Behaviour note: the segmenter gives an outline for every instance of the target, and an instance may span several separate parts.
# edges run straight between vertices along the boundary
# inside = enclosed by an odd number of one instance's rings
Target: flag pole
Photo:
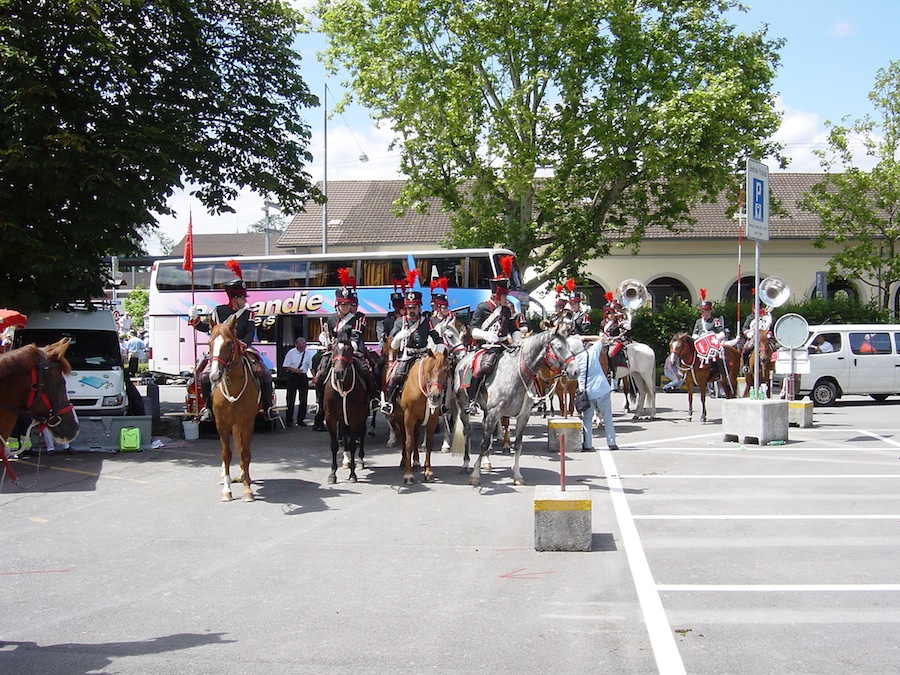
[[[741,334],[741,291],[742,279],[741,272],[742,244],[744,205],[744,188],[741,184],[739,195],[738,228],[738,249],[737,272],[737,323],[735,336],[739,338]]]
[[[192,210],[189,210],[189,221],[187,233],[185,240],[184,253],[183,269],[190,271],[191,287],[191,307],[195,306],[195,285],[193,259]],[[188,412],[192,415],[196,416],[199,412],[198,406],[200,389],[199,378],[199,374],[197,368],[197,344],[196,329],[191,326],[193,348],[192,355],[193,362],[192,367],[194,378],[194,396],[191,408]]]

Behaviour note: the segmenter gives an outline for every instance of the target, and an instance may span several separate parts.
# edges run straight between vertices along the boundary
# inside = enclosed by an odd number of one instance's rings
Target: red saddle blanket
[[[724,356],[724,347],[715,333],[709,333],[696,339],[694,344],[696,353],[702,362],[706,363],[717,360]]]

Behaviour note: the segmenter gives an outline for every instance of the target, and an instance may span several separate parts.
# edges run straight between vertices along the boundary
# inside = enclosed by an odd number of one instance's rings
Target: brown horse
[[[26,414],[39,423],[41,430],[45,425],[59,443],[71,442],[77,436],[79,428],[77,416],[68,398],[64,375],[71,373],[71,367],[65,356],[70,340],[65,338],[42,349],[33,344],[0,355],[0,442],[4,443],[12,431],[19,416]],[[4,465],[12,480],[17,479],[9,466],[4,447],[1,451]]]
[[[774,369],[772,358],[774,351],[768,337],[768,331],[760,330],[758,334],[758,344],[759,352],[761,356],[759,365],[760,375],[760,383],[766,385],[766,397],[771,396],[772,390],[772,376]],[[749,396],[751,390],[754,386],[756,367],[755,363],[757,350],[753,349],[749,358],[749,370],[745,377],[746,385],[744,396]]]
[[[413,483],[413,470],[418,467],[418,441],[420,432],[424,425],[425,437],[425,461],[423,477],[426,482],[432,482],[434,478],[431,461],[434,434],[441,416],[441,409],[450,368],[450,358],[445,348],[429,350],[426,355],[416,360],[410,368],[391,421],[397,432],[397,438],[402,443],[403,453],[404,484],[409,485]]]
[[[209,338],[210,380],[212,387],[212,409],[221,445],[222,469],[222,501],[232,501],[231,482],[239,482],[243,484],[242,502],[251,502],[255,500],[251,485],[250,469],[251,455],[251,442],[260,400],[260,391],[251,373],[251,367],[244,355],[245,348],[233,329],[237,316],[233,315],[227,320],[212,327]],[[230,466],[232,458],[232,435],[240,457],[241,477],[233,481],[230,474]]]
[[[692,419],[693,409],[693,387],[695,383],[699,387],[701,403],[701,422],[705,422],[707,418],[706,402],[707,384],[721,381],[727,398],[735,398],[737,389],[737,378],[740,361],[740,353],[733,347],[722,344],[723,356],[719,360],[707,363],[696,352],[694,340],[690,335],[682,332],[674,335],[669,346],[687,386],[689,405],[688,419]]]
[[[368,396],[364,375],[358,368],[354,361],[353,345],[347,338],[335,339],[332,349],[332,362],[330,375],[326,381],[323,396],[324,420],[331,438],[332,470],[328,478],[328,484],[336,484],[337,458],[339,447],[339,441],[343,441],[345,459],[349,459],[350,483],[357,483],[356,466],[357,447],[359,451],[360,466],[363,466],[366,428],[368,417]]]

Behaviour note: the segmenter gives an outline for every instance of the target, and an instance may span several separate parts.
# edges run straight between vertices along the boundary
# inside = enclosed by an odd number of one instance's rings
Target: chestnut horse
[[[229,319],[212,327],[209,339],[209,373],[212,390],[212,409],[221,445],[222,469],[222,486],[221,501],[232,501],[231,482],[239,482],[243,484],[242,502],[255,502],[250,475],[251,443],[256,417],[259,409],[260,391],[251,371],[251,367],[244,355],[245,347],[233,329],[237,316],[233,314]],[[230,466],[232,458],[232,437],[240,458],[241,477],[233,481],[230,474]]]
[[[326,381],[323,395],[324,421],[331,437],[332,471],[328,477],[328,484],[336,484],[337,458],[339,447],[339,440],[343,441],[345,459],[349,459],[350,483],[357,483],[356,466],[356,454],[359,447],[360,466],[363,466],[365,436],[368,417],[368,394],[366,388],[365,375],[359,371],[354,359],[353,345],[349,339],[342,337],[335,340],[332,346],[332,363],[330,375]]]
[[[766,394],[769,398],[772,393],[772,376],[774,369],[772,358],[774,352],[768,336],[768,331],[760,330],[758,336],[758,343],[759,351],[761,355],[759,367],[760,373],[760,383],[766,385]],[[749,361],[749,370],[745,377],[746,385],[744,396],[749,396],[754,384],[756,369],[755,363],[756,355],[756,350],[752,349]]]
[[[0,356],[0,442],[3,446],[0,450],[4,467],[15,483],[16,477],[8,463],[5,444],[19,416],[26,414],[38,423],[41,429],[46,425],[58,443],[71,442],[77,436],[79,428],[77,416],[68,398],[64,375],[71,373],[71,367],[65,356],[70,340],[65,338],[42,349],[32,344],[8,352]]]
[[[692,419],[693,409],[693,387],[695,383],[699,387],[701,403],[701,422],[707,422],[706,400],[708,383],[722,381],[726,398],[735,398],[737,389],[737,379],[740,360],[740,355],[736,348],[726,345],[722,345],[723,354],[718,361],[704,362],[697,353],[693,338],[688,334],[681,332],[672,337],[670,349],[687,386],[689,405],[688,419]],[[724,374],[722,369],[724,364]]]
[[[431,457],[434,434],[441,416],[441,408],[450,368],[450,360],[445,345],[439,345],[414,362],[409,370],[396,406],[391,422],[397,431],[397,438],[402,443],[403,453],[404,485],[413,484],[413,470],[418,464],[418,443],[419,433],[424,425],[425,435],[425,461],[423,477],[426,482],[432,482],[434,478],[431,462]]]

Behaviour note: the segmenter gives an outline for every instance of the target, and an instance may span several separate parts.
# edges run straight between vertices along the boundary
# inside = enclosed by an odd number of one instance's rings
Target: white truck
[[[72,372],[66,377],[68,398],[80,415],[99,416],[125,415],[127,410],[126,381],[116,322],[112,312],[103,310],[89,312],[85,311],[37,313],[29,313],[26,327],[15,331],[12,347],[18,347],[32,343],[42,346],[54,343],[65,336],[71,340],[66,357],[72,367]]]

